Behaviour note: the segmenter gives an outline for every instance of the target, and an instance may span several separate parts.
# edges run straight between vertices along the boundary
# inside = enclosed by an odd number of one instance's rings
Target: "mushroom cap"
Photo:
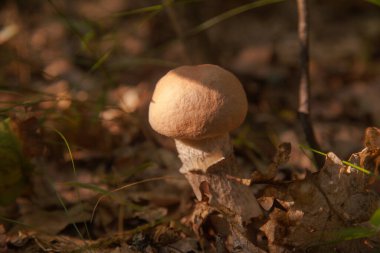
[[[183,66],[170,71],[158,81],[149,108],[149,121],[153,129],[157,132],[170,138],[195,140],[207,138],[225,134],[239,126],[244,121],[247,111],[247,99],[241,83],[232,73],[218,66],[209,64],[193,66]]]

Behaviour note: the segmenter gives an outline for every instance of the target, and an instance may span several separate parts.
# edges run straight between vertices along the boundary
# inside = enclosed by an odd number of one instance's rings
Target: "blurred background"
[[[57,193],[75,215],[77,203],[85,202],[76,221],[80,231],[86,231],[86,223],[99,194],[138,180],[171,175],[179,178],[165,182],[157,181],[139,185],[100,205],[89,233],[94,238],[101,237],[106,231],[123,231],[169,216],[178,218],[189,212],[193,197],[191,191],[178,172],[180,165],[173,142],[152,132],[147,120],[148,106],[155,82],[169,70],[180,65],[208,63],[218,64],[236,74],[243,84],[249,100],[249,113],[243,126],[232,134],[240,168],[246,171],[265,170],[281,142],[292,143],[292,157],[283,170],[292,171],[314,170],[310,155],[299,148],[299,144],[306,144],[297,117],[299,74],[299,45],[297,33],[297,7],[295,1],[267,0],[256,1],[238,0],[75,0],[28,0],[2,0],[0,4],[0,116],[2,121],[0,147],[0,187],[3,191],[0,198],[4,205],[0,210],[1,216],[37,227],[51,234],[75,234],[76,229],[66,220],[49,228],[39,217],[46,219],[47,210],[61,210],[51,220],[64,216],[61,202],[57,200]],[[312,119],[322,151],[332,151],[344,160],[362,149],[365,127],[380,125],[380,2],[358,0],[310,1],[310,59],[312,90]],[[17,231],[17,224],[7,221],[3,226],[5,231]]]

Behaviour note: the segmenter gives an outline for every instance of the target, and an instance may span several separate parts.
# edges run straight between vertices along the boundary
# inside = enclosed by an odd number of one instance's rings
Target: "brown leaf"
[[[375,127],[370,127],[366,129],[365,135],[365,139],[364,143],[367,148],[371,150],[374,149],[379,149],[380,147],[380,129]]]
[[[201,228],[203,224],[207,218],[214,210],[213,208],[209,206],[206,202],[197,202],[195,206],[194,210],[189,221],[190,221],[193,230],[196,234],[198,238],[201,238],[203,233]]]
[[[88,210],[87,212],[81,203],[69,209],[67,213],[63,210],[47,211],[39,209],[34,210],[30,213],[23,215],[18,221],[22,224],[26,225],[34,230],[42,232],[48,234],[52,235],[56,235],[70,224],[81,222],[89,221],[91,217],[91,214]],[[11,231],[19,231],[25,227],[17,224]]]
[[[275,155],[271,163],[267,168],[266,172],[255,171],[251,176],[252,183],[265,181],[272,180],[275,178],[278,172],[278,168],[289,161],[291,150],[291,144],[289,143],[283,143],[278,146],[278,147]]]

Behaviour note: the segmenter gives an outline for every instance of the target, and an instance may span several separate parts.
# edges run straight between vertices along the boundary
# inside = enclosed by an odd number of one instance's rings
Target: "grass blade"
[[[29,228],[36,229],[33,226],[23,223],[17,220],[10,219],[2,216],[0,216],[0,220],[14,224],[21,225],[19,226],[24,226]]]
[[[112,193],[112,192],[99,187],[99,186],[93,184],[77,182],[76,181],[72,182],[69,182],[63,183],[69,186],[77,187],[86,189],[91,190],[98,193],[105,195],[113,194]]]
[[[188,32],[185,36],[193,36],[214,26],[221,22],[240,14],[253,9],[267,5],[282,2],[285,0],[260,0],[252,3],[249,3],[229,10],[206,21],[201,24]]]
[[[73,170],[75,176],[76,174],[76,170],[74,161],[70,146],[67,140],[63,134],[58,130],[54,128],[53,130],[59,135],[64,142],[66,146],[69,153],[70,159],[72,163],[72,166]]]
[[[100,57],[93,65],[90,69],[89,72],[92,72],[96,70],[104,64],[105,62],[109,57],[111,53],[111,51],[109,51],[107,52]]]
[[[342,240],[346,241],[351,240],[370,237],[375,236],[377,232],[376,230],[372,228],[360,227],[354,227],[352,228],[346,228],[342,230],[337,232],[338,238],[340,238],[336,241],[342,241]]]
[[[361,167],[357,165],[351,163],[347,161],[343,161],[341,162],[345,165],[347,165],[368,175],[372,175],[373,174],[372,172]],[[301,149],[303,149],[308,150],[323,156],[327,157],[327,154],[320,151],[304,145],[299,145]]]
[[[125,11],[119,12],[113,15],[116,17],[130,16],[133,15],[138,14],[142,14],[154,12],[159,12],[163,10],[164,9],[164,5],[162,4],[155,4],[157,5],[146,6],[148,7],[143,7],[127,11]],[[173,4],[188,4],[190,3],[204,1],[202,0],[179,0],[181,1],[177,1]]]
[[[358,170],[368,175],[372,175],[372,172],[361,167],[357,165],[351,163],[347,161],[342,161],[342,163]]]
[[[177,67],[181,64],[178,63],[164,60],[154,58],[142,57],[135,57],[133,58],[129,58],[120,60],[113,63],[112,62],[110,66],[114,68],[115,69],[122,69],[135,67],[142,66],[153,66],[164,67],[168,67],[172,68]]]
[[[76,169],[73,157],[70,146],[67,140],[63,134],[58,130],[54,128],[53,129],[61,138],[64,142],[66,146],[69,153],[70,159],[72,164],[73,172],[74,176],[76,176]],[[67,209],[65,205],[58,192],[56,190],[57,199],[58,197],[59,201],[64,209],[66,214],[68,215]],[[87,222],[84,223],[84,224],[88,237],[91,238],[89,230],[87,224]],[[80,232],[78,228],[74,222],[73,225],[74,226],[76,231],[80,234],[82,239],[83,239],[83,237]],[[76,194],[78,198],[79,199],[80,199],[80,195],[78,189],[76,189]],[[80,202],[82,210],[84,209],[83,207],[83,203],[81,200]]]
[[[158,5],[147,6],[149,7],[144,7],[128,11],[120,12],[115,14],[114,16],[118,17],[134,15],[135,14],[141,14],[151,12],[160,11],[163,9],[163,5],[161,4],[156,4]]]
[[[113,193],[121,190],[126,189],[139,184],[155,181],[165,180],[172,179],[182,179],[180,178],[169,176],[160,176],[162,177],[157,177],[145,179],[135,182],[122,186],[111,191],[110,193]],[[110,195],[108,194],[106,195],[102,195],[97,201],[93,209],[91,220],[92,223],[96,210],[102,199]]]
[[[374,226],[378,228],[380,228],[380,208],[379,210],[378,208],[372,216],[370,220],[370,223]]]
[[[380,0],[366,0],[366,1],[375,5],[379,7],[380,7]]]
[[[56,193],[57,198],[59,201],[61,206],[62,206],[67,217],[70,218],[70,216],[67,208],[63,200],[57,191],[55,191]],[[84,238],[77,225],[74,221],[73,223],[71,223],[81,239],[84,241]]]

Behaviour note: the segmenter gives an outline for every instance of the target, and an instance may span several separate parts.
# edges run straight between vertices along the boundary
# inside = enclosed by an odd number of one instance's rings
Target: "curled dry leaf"
[[[359,162],[360,166],[372,172],[375,176],[379,176],[380,166],[380,129],[374,127],[370,127],[366,129],[364,145],[365,144],[366,149],[358,154],[359,158]],[[372,177],[368,184],[373,184],[372,189],[379,193],[380,192],[380,188],[378,180],[376,180],[376,177]]]
[[[371,150],[379,149],[380,145],[380,129],[375,127],[370,127],[366,129],[365,138],[365,143],[364,141],[365,147],[366,147]]]
[[[338,230],[349,227],[354,227],[367,222],[379,206],[380,202],[380,197],[370,189],[372,177],[345,164],[333,153],[328,153],[324,166],[320,172],[307,176],[305,180],[295,181],[283,187],[275,188],[271,186],[269,191],[265,191],[262,199],[273,196],[285,206],[286,210],[274,208],[269,215],[269,219],[261,228],[268,238],[268,252],[289,252],[293,250],[311,250],[311,252],[322,252],[328,250],[340,250],[344,252],[368,252],[369,246],[362,239],[347,241],[339,240]],[[366,148],[362,151],[351,156],[350,163],[360,166],[373,173],[378,170],[378,161],[380,156],[378,142],[378,129],[373,128],[367,130],[366,142]],[[332,246],[328,243],[339,241]]]
[[[214,210],[211,206],[204,202],[197,202],[190,218],[189,223],[191,223],[193,231],[194,231],[198,239],[201,239],[202,237],[203,232],[201,227],[204,223],[206,219]]]
[[[265,173],[257,171],[256,171],[252,174],[251,179],[252,183],[256,183],[264,181],[268,181],[274,179],[278,172],[278,168],[282,165],[288,162],[289,158],[290,158],[291,148],[291,144],[289,143],[283,143],[278,146],[278,147],[275,155],[272,161],[265,172]]]

